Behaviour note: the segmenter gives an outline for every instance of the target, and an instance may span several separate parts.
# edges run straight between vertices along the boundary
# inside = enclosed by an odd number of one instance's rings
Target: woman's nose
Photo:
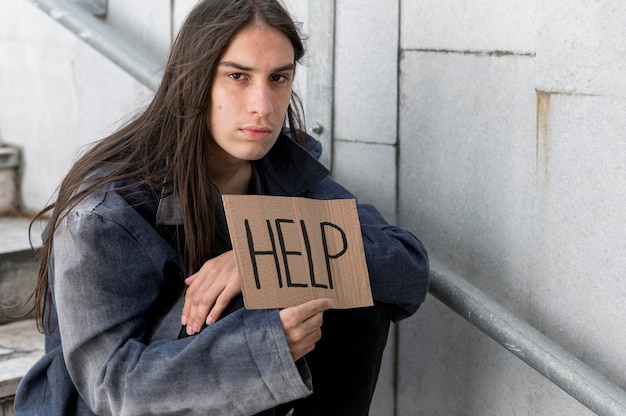
[[[249,111],[259,116],[260,117],[264,117],[272,113],[273,109],[271,91],[268,85],[262,84],[264,85],[259,85],[252,88],[250,93],[249,100]]]

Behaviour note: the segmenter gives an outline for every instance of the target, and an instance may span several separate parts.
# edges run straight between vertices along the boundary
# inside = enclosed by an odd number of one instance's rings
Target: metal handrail
[[[79,5],[93,15],[99,17],[105,17],[107,13],[108,7],[108,0],[69,0]]]
[[[626,392],[568,352],[552,340],[496,302],[470,283],[446,269],[443,265],[435,260],[431,260],[431,280],[430,293],[475,326],[585,406],[599,415],[606,416],[626,416]]]
[[[433,259],[431,263],[431,280],[430,293],[553,383],[591,410],[602,416],[626,416],[626,392],[566,351],[562,347],[530,325],[513,314],[470,283],[446,269],[443,265]],[[35,4],[86,42],[153,91],[157,89],[159,76],[156,72],[151,70],[153,63],[138,51],[131,48],[101,22],[78,7],[61,0],[28,0]]]
[[[143,54],[141,50],[134,48],[125,41],[98,19],[79,6],[70,2],[62,0],[28,0],[79,37],[84,41],[120,67],[144,85],[153,91],[157,89],[160,81],[161,75],[159,70],[155,70],[156,65],[153,61]]]

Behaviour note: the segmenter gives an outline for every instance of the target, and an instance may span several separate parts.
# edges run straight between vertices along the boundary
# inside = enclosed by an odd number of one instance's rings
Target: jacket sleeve
[[[72,381],[83,399],[94,413],[105,415],[167,414],[212,415],[249,415],[311,394],[310,376],[304,362],[293,363],[277,310],[237,311],[193,337],[149,342],[149,330],[146,313],[156,301],[163,286],[167,257],[156,232],[139,219],[122,221],[119,213],[108,216],[92,211],[72,212],[55,234],[54,250],[55,266],[53,289],[66,365]],[[122,210],[125,217],[135,215],[133,209]]]
[[[424,301],[427,294],[429,281],[429,267],[426,249],[420,241],[406,229],[388,224],[381,214],[373,206],[359,204],[358,209],[366,258],[374,300],[390,304],[395,306],[391,319],[395,322],[413,315]]]
[[[429,280],[429,266],[427,252],[422,243],[410,232],[403,228],[389,224],[374,206],[365,204],[357,204],[357,208],[361,227],[365,254],[374,301],[386,303],[393,306],[392,320],[396,322],[414,314],[425,299],[428,290]],[[349,199],[356,198],[352,194],[328,176],[310,189],[306,196],[311,198],[324,199]]]

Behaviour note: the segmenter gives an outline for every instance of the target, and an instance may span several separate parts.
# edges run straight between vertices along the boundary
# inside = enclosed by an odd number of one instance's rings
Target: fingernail
[[[191,326],[187,326],[186,329],[187,335],[191,336],[192,334],[193,336],[193,330]]]
[[[187,325],[187,317],[184,315],[182,315],[181,320],[181,324],[183,325]]]
[[[206,320],[206,324],[209,325],[211,325],[215,323],[215,320],[210,316],[208,316]]]
[[[193,331],[194,333],[199,332],[200,328],[198,324],[196,323],[194,323],[193,326]]]

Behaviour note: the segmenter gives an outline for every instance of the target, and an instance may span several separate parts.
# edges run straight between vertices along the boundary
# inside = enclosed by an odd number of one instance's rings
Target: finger
[[[226,283],[221,279],[215,266],[215,260],[210,260],[204,264],[201,270],[187,279],[192,281],[188,289],[183,310],[187,318],[187,331],[189,335],[199,332],[209,312]]]
[[[318,338],[313,341],[316,342],[321,336],[321,328],[323,321],[323,311],[315,314],[310,317],[298,325],[289,328],[289,336],[291,340],[296,341],[305,341],[313,336],[313,335],[318,334]]]
[[[304,356],[313,350],[314,350],[316,343],[320,340],[322,336],[322,330],[318,327],[316,331],[310,333],[303,339],[298,343],[294,344],[294,348],[291,352],[294,359],[294,361]]]
[[[205,322],[210,325],[218,320],[231,301],[237,294],[241,293],[241,287],[238,272],[233,275],[231,270],[221,275],[212,282],[206,281],[204,286],[198,290],[204,294],[201,300],[194,307],[193,303],[191,315],[194,322]]]
[[[200,288],[195,296],[191,300],[191,306],[188,321],[188,327],[191,327],[193,333],[199,332],[210,310],[213,308],[217,298],[223,290],[222,286],[213,285],[206,288]]]
[[[181,315],[181,324],[191,326],[194,324],[203,321],[206,315],[202,315],[202,303],[205,303],[211,299],[202,299],[202,293],[206,294],[201,287],[189,287],[185,295],[185,299],[183,309]],[[208,306],[206,306],[205,314],[206,313],[212,304]],[[202,318],[198,319],[201,314]]]
[[[184,281],[188,286],[192,284],[195,281],[198,274],[199,273],[195,273],[185,279]]]
[[[322,337],[321,328],[323,320],[323,312],[332,307],[332,301],[329,299],[317,299],[303,304],[281,310],[279,314],[290,352],[294,360],[297,360],[309,352],[314,349],[315,343]]]
[[[290,324],[285,324],[285,320],[283,320],[283,315],[281,315],[285,336],[292,358],[296,361],[314,349],[316,343],[321,339],[322,335],[321,326],[323,321],[322,317],[324,312],[320,311],[309,317],[303,322],[299,324],[294,324],[295,320]],[[290,314],[287,310],[286,314]]]
[[[189,316],[191,309],[192,305],[190,300],[196,291],[196,287],[191,287],[191,284],[195,281],[197,276],[199,275],[200,271],[199,271],[186,278],[183,282],[189,286],[185,294],[185,299],[184,304],[181,315],[181,325],[187,325]]]
[[[241,292],[241,285],[239,273],[236,264],[234,253],[230,251],[219,256],[211,262],[211,268],[207,271],[211,273],[212,278],[205,278],[198,290],[204,295],[200,303],[197,304],[195,310],[190,312],[194,322],[203,322],[210,325],[218,320],[231,301]]]
[[[233,251],[229,251],[204,263],[198,272],[188,277],[185,281],[189,285],[181,314],[181,323],[187,326],[187,333],[191,336],[194,332],[199,332],[204,322],[211,324],[219,318],[229,303],[241,290],[239,275]]]
[[[314,315],[332,308],[332,300],[327,298],[322,298],[320,299],[315,299],[291,308],[287,308],[283,311],[286,311],[292,309],[291,313],[297,324],[299,324],[305,321]]]
[[[230,303],[240,292],[240,286],[236,285],[228,285],[219,295],[216,300],[205,321],[207,325],[211,325],[217,321],[221,316],[224,311]]]
[[[194,332],[199,332],[203,323],[210,325],[216,322],[220,317],[229,304],[241,291],[241,286],[238,274],[234,277],[226,276],[222,276],[218,279],[212,282],[207,281],[197,289],[196,294],[190,301],[190,309],[188,317],[188,324]]]

